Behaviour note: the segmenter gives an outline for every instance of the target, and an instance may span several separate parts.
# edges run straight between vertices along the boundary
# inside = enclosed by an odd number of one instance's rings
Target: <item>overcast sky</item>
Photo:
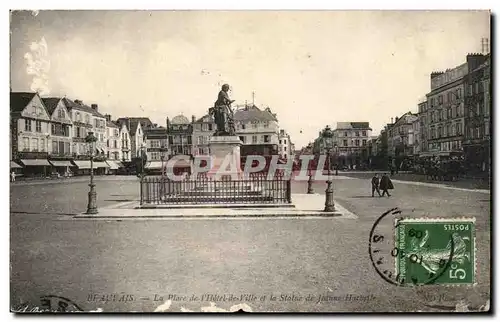
[[[417,103],[430,89],[429,75],[431,71],[454,67],[464,62],[467,52],[481,52],[481,37],[489,37],[489,12],[467,11],[428,12],[420,11],[285,11],[279,12],[149,11],[42,11],[38,12],[14,12],[11,17],[11,86],[13,91],[28,91],[34,88],[52,95],[80,99],[89,104],[98,103],[101,112],[112,114],[113,119],[123,116],[149,116],[153,122],[164,125],[167,115],[171,118],[178,114],[203,116],[216,99],[219,88],[224,82],[232,86],[231,98],[238,103],[251,102],[253,90],[257,106],[269,106],[278,116],[280,126],[288,131],[298,148],[313,140],[325,125],[345,121],[369,121],[375,136],[391,118],[417,109]],[[33,46],[45,40],[47,51],[42,50],[43,45]]]

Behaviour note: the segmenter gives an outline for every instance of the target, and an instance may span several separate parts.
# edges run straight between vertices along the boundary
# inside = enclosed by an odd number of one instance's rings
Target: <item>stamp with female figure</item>
[[[392,254],[395,258],[396,272],[402,284],[411,285],[427,284],[442,285],[466,285],[475,283],[475,218],[405,218],[397,220],[395,232],[395,247]]]

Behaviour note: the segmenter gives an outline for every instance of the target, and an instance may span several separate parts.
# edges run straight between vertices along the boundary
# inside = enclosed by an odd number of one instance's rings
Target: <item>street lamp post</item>
[[[93,165],[95,146],[97,139],[94,135],[93,132],[89,132],[85,139],[86,143],[89,143],[91,168],[90,169],[90,183],[89,185],[90,189],[88,193],[88,203],[87,210],[86,214],[98,214],[97,205],[97,195],[95,189],[94,178]]]
[[[146,148],[143,144],[140,149],[141,153],[141,164],[140,183],[140,204],[142,207],[143,203],[143,183],[145,172],[145,158]]]
[[[336,159],[335,166],[335,175],[338,176],[338,167],[339,157],[338,153],[339,149],[337,144],[334,145],[335,157],[335,161]]]
[[[314,192],[313,188],[312,187],[313,180],[312,177],[312,171],[310,168],[309,173],[308,184],[307,193],[308,194],[313,194]]]
[[[325,205],[324,212],[335,212],[335,207],[333,197],[333,190],[331,176],[331,151],[333,147],[333,133],[328,125],[323,132],[323,141],[327,152],[328,166],[328,173],[327,188],[325,191]]]

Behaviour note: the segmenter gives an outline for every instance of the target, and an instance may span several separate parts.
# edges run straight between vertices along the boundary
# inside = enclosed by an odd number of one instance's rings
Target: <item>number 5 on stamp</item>
[[[422,285],[426,284],[451,285],[475,284],[475,269],[476,265],[475,258],[475,218],[451,218],[447,219],[441,218],[406,218],[398,220],[395,231],[395,249],[399,255],[395,257],[396,272],[402,285]]]

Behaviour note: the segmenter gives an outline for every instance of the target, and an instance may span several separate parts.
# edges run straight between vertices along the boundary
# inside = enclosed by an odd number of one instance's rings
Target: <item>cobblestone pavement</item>
[[[334,178],[335,200],[356,215],[356,219],[337,218],[283,219],[232,219],[105,221],[77,221],[70,214],[85,212],[88,187],[87,182],[41,185],[11,185],[11,307],[28,302],[40,307],[40,296],[56,295],[68,298],[85,310],[122,311],[152,311],[162,305],[169,311],[191,310],[198,311],[212,303],[227,311],[232,305],[244,303],[254,311],[333,311],[337,312],[360,311],[430,311],[452,309],[459,303],[473,309],[485,304],[490,297],[490,195],[486,193],[396,183],[391,198],[371,197],[369,180]],[[426,286],[411,288],[393,286],[377,275],[369,259],[368,248],[369,233],[375,221],[383,212],[396,207],[409,216],[449,217],[476,216],[477,260],[477,285],[473,287]],[[121,181],[100,179],[97,186],[99,208],[139,197],[138,179]],[[292,193],[306,193],[307,182],[293,182]],[[316,192],[323,193],[326,184],[322,181],[312,184]],[[391,232],[391,222],[380,224],[381,231]],[[203,294],[226,295],[226,298],[202,298]],[[314,296],[314,301],[305,301],[308,295]],[[325,296],[326,301],[318,302],[318,296]]]

